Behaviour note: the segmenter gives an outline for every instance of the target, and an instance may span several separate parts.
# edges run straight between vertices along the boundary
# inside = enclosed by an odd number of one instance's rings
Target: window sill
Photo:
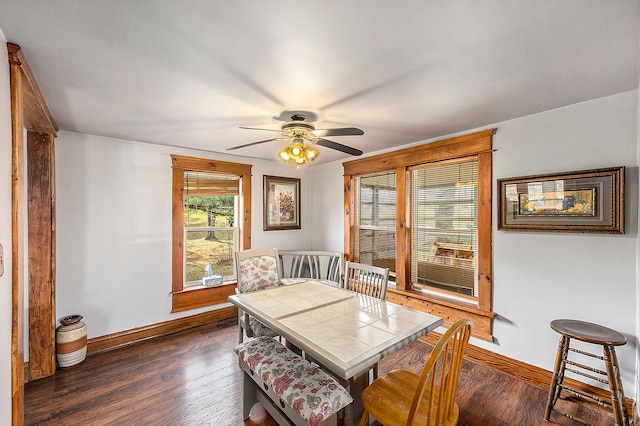
[[[181,291],[172,293],[172,306],[171,313],[179,312],[197,308],[204,307],[226,302],[228,301],[228,297],[234,294],[237,286],[236,282],[232,282],[214,286],[205,286],[201,285],[186,288]]]
[[[486,341],[493,342],[492,329],[492,321],[495,316],[494,312],[480,310],[476,305],[458,300],[428,295],[416,290],[402,290],[390,287],[387,290],[387,301],[435,315],[443,318],[445,327],[451,325],[458,319],[464,317],[471,319],[473,323],[472,336]]]

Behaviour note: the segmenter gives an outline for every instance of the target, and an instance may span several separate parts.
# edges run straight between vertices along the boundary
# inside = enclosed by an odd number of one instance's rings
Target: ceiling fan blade
[[[229,148],[226,149],[229,151],[247,147],[264,143],[276,140],[278,140],[278,138],[273,138],[271,139],[263,140],[246,144]]]
[[[257,130],[268,131],[272,131],[279,132],[282,130],[278,129],[267,129],[261,128],[245,127],[241,126],[238,128],[242,129]]]
[[[359,156],[363,154],[363,151],[344,145],[325,139],[319,139],[315,144],[319,145],[336,150],[355,156]]]
[[[335,136],[358,135],[363,135],[364,131],[361,129],[353,127],[349,127],[347,128],[321,129],[317,130],[313,132],[316,136],[322,137],[329,136]]]

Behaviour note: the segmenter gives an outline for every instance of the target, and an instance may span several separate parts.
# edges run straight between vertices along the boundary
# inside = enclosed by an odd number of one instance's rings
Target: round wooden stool
[[[616,426],[625,426],[629,424],[624,402],[624,395],[620,372],[614,347],[626,344],[627,340],[625,336],[615,330],[599,325],[583,321],[567,319],[558,319],[550,322],[550,327],[561,335],[555,362],[544,419],[548,422],[551,412],[553,411],[583,423],[583,421],[553,409],[555,404],[559,398],[562,390],[574,396],[594,402],[602,406],[607,406],[612,409]],[[563,384],[565,370],[609,385],[611,396],[611,401],[606,400],[578,389]],[[606,372],[568,359],[569,351],[604,361]],[[575,339],[589,343],[602,346],[604,352],[602,356],[569,347],[571,339]],[[603,377],[595,377],[593,373],[598,374]]]

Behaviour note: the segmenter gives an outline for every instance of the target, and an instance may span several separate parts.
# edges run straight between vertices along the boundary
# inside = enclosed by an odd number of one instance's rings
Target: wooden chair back
[[[457,411],[455,399],[464,352],[468,343],[471,333],[471,320],[463,318],[455,322],[440,339],[433,349],[422,370],[408,418],[407,424],[411,425],[419,408],[428,413],[427,425],[432,426],[444,424],[451,416],[453,411]],[[425,402],[423,397],[427,393],[431,395]],[[427,403],[428,407],[420,407],[420,402]]]
[[[358,263],[346,261],[345,276],[343,284],[343,288],[381,299],[385,300],[389,274],[389,268],[384,268]]]

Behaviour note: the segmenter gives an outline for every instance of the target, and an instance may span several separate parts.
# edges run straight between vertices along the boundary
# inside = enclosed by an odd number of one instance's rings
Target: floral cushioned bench
[[[243,418],[247,420],[251,407],[259,400],[268,412],[281,424],[310,425],[336,425],[339,411],[354,401],[347,390],[330,375],[293,352],[272,338],[260,337],[237,345],[234,349],[240,359],[240,364],[244,371],[243,388]],[[265,394],[269,397],[270,401],[264,399]]]

